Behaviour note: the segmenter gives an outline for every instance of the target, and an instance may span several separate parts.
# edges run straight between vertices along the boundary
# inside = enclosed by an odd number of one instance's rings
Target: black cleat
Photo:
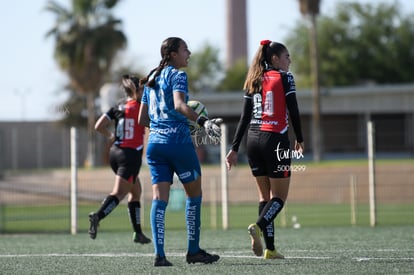
[[[143,233],[140,233],[134,232],[133,236],[133,240],[135,243],[146,244],[151,242],[151,239],[147,238]]]
[[[173,266],[173,264],[167,260],[165,256],[161,257],[158,255],[157,254],[154,262],[154,265],[155,267],[160,266]]]
[[[188,254],[187,252],[186,259],[187,263],[200,263],[209,264],[218,261],[220,257],[218,255],[212,254],[207,253],[205,250],[200,249],[199,252],[198,252],[194,254]]]
[[[92,211],[89,215],[90,227],[88,232],[91,239],[95,239],[97,234],[97,229],[99,225],[99,218],[97,214],[93,212]]]

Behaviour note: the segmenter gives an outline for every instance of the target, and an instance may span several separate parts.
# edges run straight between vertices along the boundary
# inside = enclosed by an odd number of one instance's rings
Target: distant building
[[[414,84],[404,84],[400,85],[376,85],[325,89],[321,89],[321,114],[322,148],[325,153],[366,153],[366,125],[368,120],[373,121],[376,132],[376,149],[380,152],[397,152],[412,155],[414,151]],[[197,99],[204,103],[208,110],[210,116],[224,117],[226,123],[230,126],[229,132],[231,136],[234,131],[241,112],[243,97],[243,91],[235,93],[226,93],[197,95]],[[298,90],[297,95],[298,103],[301,111],[305,142],[307,150],[311,150],[311,136],[312,94],[311,90]]]
[[[322,142],[323,156],[334,154],[337,157],[355,154],[362,156],[366,154],[367,146],[366,124],[368,120],[374,121],[375,133],[376,152],[380,154],[395,154],[414,157],[414,84],[386,85],[322,89],[321,94]],[[0,122],[0,171],[4,169],[22,169],[64,167],[70,167],[70,132],[68,128],[54,122],[25,122]],[[222,117],[228,126],[228,143],[231,142],[241,111],[243,100],[243,91],[197,95],[197,99],[204,103],[208,111],[210,117]],[[311,151],[311,132],[312,94],[310,90],[298,90],[297,97],[301,113],[306,147],[305,153],[309,156]],[[87,136],[85,129],[80,129],[78,143],[79,165],[83,167],[83,162],[86,157]],[[219,146],[212,146],[201,147],[203,159],[208,162],[219,162],[218,152]],[[98,140],[97,157],[97,164],[104,164],[106,161],[108,146],[101,136],[97,135]],[[244,148],[242,144],[240,158],[244,157]]]

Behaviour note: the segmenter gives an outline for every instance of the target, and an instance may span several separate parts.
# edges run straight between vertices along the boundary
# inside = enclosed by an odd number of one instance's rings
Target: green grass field
[[[96,240],[91,240],[86,232],[75,235],[63,234],[8,234],[0,236],[0,258],[1,274],[198,274],[397,274],[414,274],[414,227],[410,226],[348,227],[303,227],[299,229],[287,228],[277,228],[277,248],[287,257],[283,260],[266,260],[254,256],[250,249],[250,241],[246,229],[214,230],[202,229],[201,246],[211,252],[218,253],[221,257],[218,263],[207,265],[199,264],[191,265],[185,264],[186,241],[186,231],[167,229],[166,236],[166,251],[168,259],[173,263],[174,267],[153,267],[153,245],[138,245],[133,243],[131,232],[100,232]]]
[[[78,216],[78,235],[70,235],[70,208],[69,204],[59,205],[10,205],[0,204],[0,274],[198,274],[370,274],[414,274],[414,203],[390,203],[377,205],[377,227],[369,227],[369,207],[365,204],[358,204],[356,211],[356,225],[351,225],[351,210],[349,204],[308,204],[288,203],[276,220],[276,244],[279,251],[287,257],[283,260],[266,260],[254,256],[251,250],[247,227],[257,216],[257,204],[229,205],[229,230],[222,230],[221,206],[215,208],[207,203],[203,204],[201,246],[210,252],[218,253],[221,257],[220,262],[209,265],[189,265],[185,263],[186,239],[184,216],[184,210],[172,211],[169,206],[166,217],[166,247],[167,257],[175,266],[166,268],[153,268],[153,245],[137,245],[132,242],[132,234],[125,203],[120,204],[108,217],[101,222],[97,239],[92,241],[88,235],[88,213],[97,209],[101,202],[91,203],[79,203]],[[144,232],[150,237],[149,214],[150,204],[144,205],[142,216]],[[301,225],[299,229],[294,229],[292,220],[294,216]],[[323,165],[337,165],[331,162]]]
[[[70,205],[54,205],[52,206],[8,206],[2,208],[0,216],[7,217],[0,220],[0,232],[7,233],[70,233]],[[288,204],[276,220],[276,226],[281,227],[291,227],[293,216],[303,227],[326,226],[351,226],[351,213],[349,204]],[[377,225],[414,225],[414,204],[387,204],[377,206]],[[252,204],[229,205],[229,227],[233,229],[242,229],[253,222],[252,218],[257,217],[257,206]],[[102,230],[109,232],[118,231],[130,231],[131,229],[125,204],[121,204],[105,219],[101,223]],[[222,228],[221,209],[220,205],[215,209],[206,203],[202,211],[202,223],[205,228],[211,229]],[[86,232],[89,226],[88,213],[97,209],[100,203],[80,205],[78,213],[78,232]],[[184,229],[185,224],[184,217],[184,210],[172,211],[167,208],[166,222],[171,229]],[[358,206],[356,213],[356,226],[369,226],[369,206],[365,204]],[[149,213],[151,205],[146,205],[142,215],[144,229],[149,229]]]
[[[78,216],[78,235],[69,235],[69,206],[41,207],[31,207],[30,212],[24,207],[11,207],[1,210],[10,217],[3,229],[4,234],[0,234],[0,274],[248,274],[414,274],[414,215],[412,205],[382,205],[378,217],[378,227],[369,227],[368,206],[359,206],[357,214],[357,226],[350,226],[350,213],[348,205],[288,205],[284,212],[277,218],[277,249],[286,256],[286,260],[266,260],[254,256],[250,249],[250,240],[246,229],[248,224],[252,222],[251,217],[257,217],[257,207],[253,205],[234,205],[230,207],[230,229],[222,231],[221,208],[216,209],[218,215],[212,220],[212,208],[207,205],[202,210],[202,228],[201,246],[211,252],[217,253],[222,257],[218,263],[210,265],[189,265],[185,263],[186,241],[183,210],[177,211],[168,210],[166,217],[166,247],[167,257],[175,266],[167,268],[153,268],[153,245],[134,245],[125,205],[118,206],[113,213],[101,222],[97,239],[93,240],[89,239],[87,231],[89,225],[87,216],[88,212],[95,209],[99,205],[81,205]],[[144,211],[144,231],[151,236],[148,219],[150,206],[145,206]],[[298,229],[293,229],[291,219],[294,215],[302,226]],[[43,219],[47,210],[52,219]],[[215,222],[217,229],[211,229]]]

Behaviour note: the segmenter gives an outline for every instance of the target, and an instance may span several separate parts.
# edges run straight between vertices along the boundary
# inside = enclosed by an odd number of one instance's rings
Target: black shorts
[[[291,162],[291,152],[289,139],[287,133],[283,134],[259,131],[248,131],[247,144],[247,154],[249,163],[253,176],[267,176],[271,178],[288,178],[291,174],[290,168]]]
[[[131,148],[121,148],[116,145],[112,145],[109,155],[110,165],[115,174],[130,182],[135,183],[135,180],[139,173],[142,162],[142,156],[143,150],[138,150]]]

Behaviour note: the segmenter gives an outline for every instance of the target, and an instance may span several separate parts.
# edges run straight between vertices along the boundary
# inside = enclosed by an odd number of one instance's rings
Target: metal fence
[[[3,123],[0,138],[9,142],[1,144],[0,149],[3,163],[0,181],[0,232],[17,232],[16,223],[23,228],[28,224],[37,225],[30,227],[34,231],[49,231],[46,221],[55,224],[62,223],[62,231],[70,230],[70,197],[71,191],[70,150],[70,138],[69,129],[53,126],[49,123],[38,123],[34,129],[32,124],[20,123],[16,125]],[[369,203],[369,193],[368,162],[363,152],[356,153],[336,153],[330,161],[326,160],[319,164],[315,164],[310,161],[311,157],[292,162],[292,167],[296,168],[292,175],[287,208],[293,216],[292,209],[301,205],[308,209],[315,205],[312,217],[323,221],[328,213],[332,214],[333,208],[346,213],[335,213],[352,217],[342,224],[359,224],[354,216],[364,212]],[[412,152],[397,152],[403,158],[397,161],[391,159],[378,161],[375,173],[376,177],[376,198],[379,214],[386,209],[391,216],[402,217],[410,224],[414,224],[414,164]],[[112,171],[106,164],[103,168],[80,169],[78,175],[77,198],[78,205],[87,205],[94,210],[112,189],[114,178]],[[206,207],[220,207],[224,200],[220,162],[220,145],[205,145],[198,147],[199,158],[204,162],[213,163],[202,167],[203,181],[203,200]],[[242,146],[239,155],[240,165],[233,168],[228,175],[227,197],[230,208],[246,205],[257,208],[258,197],[255,182],[246,163],[246,158]],[[140,176],[143,187],[142,206],[150,206],[152,196],[149,171],[144,162]],[[173,184],[171,207],[179,209],[180,202],[183,198],[180,184]],[[82,129],[79,133],[79,145],[78,152],[80,161],[84,158],[86,150],[86,134]],[[100,155],[104,156],[105,149],[103,140],[98,140]],[[361,160],[353,160],[346,162],[345,158],[358,156]],[[403,209],[410,209],[401,211],[398,205],[402,205]],[[386,156],[395,156],[395,152]],[[4,165],[5,158],[8,164]]]
[[[18,221],[22,223],[33,223],[42,220],[54,221],[63,223],[64,232],[70,229],[70,184],[71,178],[70,171],[66,169],[41,171],[15,171],[7,173],[0,182],[0,232],[10,232],[8,224]],[[344,224],[352,225],[352,208],[356,210],[355,215],[361,215],[361,209],[365,209],[369,199],[368,192],[368,169],[366,163],[360,161],[353,164],[338,164],[334,162],[317,165],[302,163],[306,171],[293,173],[288,201],[286,209],[293,209],[298,205],[313,206],[324,206],[313,213],[315,219],[322,219],[338,205],[346,205],[341,211],[347,211],[346,216],[351,216]],[[400,208],[387,207],[388,214],[396,216],[406,215],[407,224],[414,224],[414,164],[412,160],[398,162],[384,161],[377,165],[376,176],[376,200],[379,216],[385,208],[381,206],[406,205],[412,211],[402,213]],[[82,205],[90,205],[90,210],[95,210],[112,189],[114,178],[111,170],[107,167],[96,169],[81,169],[78,174],[78,203]],[[248,204],[257,209],[258,196],[254,180],[247,165],[234,168],[228,175],[229,182],[228,189],[228,201],[230,207],[237,207]],[[203,201],[206,208],[214,205],[220,207],[222,200],[220,167],[216,165],[202,166],[203,176]],[[149,170],[144,166],[140,175],[143,187],[142,204],[149,209],[152,197]],[[180,201],[184,199],[180,183],[174,183],[172,189],[176,194],[172,194],[170,206],[179,209]],[[65,204],[63,222],[61,213],[57,214],[55,210]],[[43,229],[40,224],[36,231],[46,231],[50,229],[46,224]],[[37,213],[37,206],[43,207],[43,213]],[[22,213],[6,209],[22,209]],[[368,220],[363,221],[359,218],[359,223],[368,224]],[[340,216],[345,213],[335,213]],[[296,214],[291,212],[291,216]]]

